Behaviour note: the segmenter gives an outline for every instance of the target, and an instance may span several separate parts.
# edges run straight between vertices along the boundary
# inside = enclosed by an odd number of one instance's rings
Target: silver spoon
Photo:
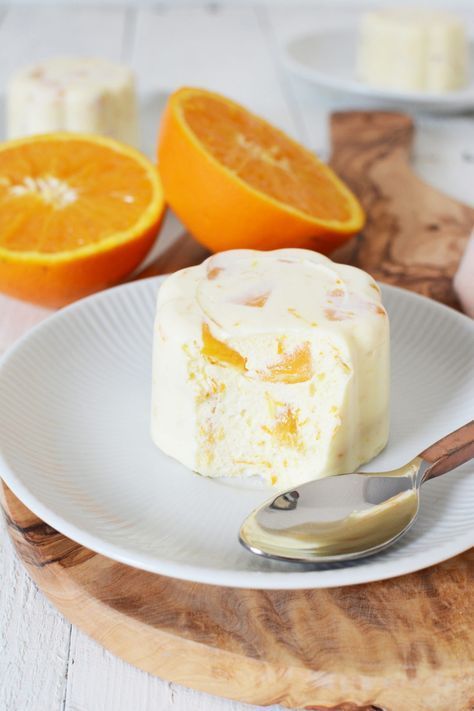
[[[474,457],[474,420],[435,443],[406,465],[393,471],[377,473],[358,472],[311,481],[272,497],[250,514],[241,527],[239,537],[241,544],[253,553],[264,557],[300,563],[320,563],[349,560],[377,553],[397,541],[413,524],[418,513],[421,485],[427,481],[448,472]]]

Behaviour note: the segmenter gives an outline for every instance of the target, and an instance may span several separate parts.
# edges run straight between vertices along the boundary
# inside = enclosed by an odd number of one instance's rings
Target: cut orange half
[[[237,248],[274,249],[285,247],[307,247],[327,254],[361,229],[364,222],[364,213],[357,199],[332,170],[311,152],[265,121],[229,99],[208,91],[184,87],[170,96],[161,125],[158,148],[158,162],[166,200],[195,238],[213,251]]]
[[[155,166],[139,152],[116,141],[102,137],[67,133],[30,137],[0,144],[0,290],[13,296],[48,306],[59,306],[117,282],[137,267],[154,242],[164,211],[164,202],[160,180]]]

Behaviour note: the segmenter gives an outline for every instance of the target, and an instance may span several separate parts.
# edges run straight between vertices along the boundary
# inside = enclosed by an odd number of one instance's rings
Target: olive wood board
[[[366,224],[362,232],[332,256],[338,261],[344,261],[366,270],[378,280],[412,290],[452,306],[459,307],[451,283],[474,223],[474,208],[449,197],[421,180],[411,168],[410,157],[415,131],[414,121],[408,116],[398,112],[337,112],[331,116],[330,126],[332,150],[331,163],[336,172],[352,189],[364,207],[367,217]]]
[[[474,550],[417,573],[371,584],[323,590],[273,591],[234,589],[185,582],[134,569],[106,558],[70,540],[33,515],[4,484],[2,504],[9,532],[17,551],[32,578],[62,614],[113,653],[145,671],[198,690],[259,705],[281,704],[290,707],[347,711],[471,711],[474,705],[474,636],[472,626],[474,603]]]
[[[474,710],[474,549],[422,572],[365,585],[323,590],[274,591],[229,589],[185,582],[137,570],[101,556],[66,538],[34,515],[3,484],[2,503],[9,534],[31,577],[62,614],[113,653],[147,672],[204,692],[259,705],[281,704],[291,708],[339,711],[470,711]],[[409,154],[414,128],[410,118],[402,114],[382,112],[347,112],[331,116],[332,164],[353,189],[369,214],[365,229],[337,254],[337,258],[367,269],[378,279],[409,288],[455,306],[451,280],[474,220],[474,210],[422,183],[409,168]],[[142,277],[171,271],[200,262],[208,253],[185,233],[138,276]]]

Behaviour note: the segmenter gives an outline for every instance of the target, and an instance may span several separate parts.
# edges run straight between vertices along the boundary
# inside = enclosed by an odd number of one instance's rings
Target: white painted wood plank
[[[358,6],[361,0],[298,0],[299,4],[310,7],[315,6],[340,6],[345,7]],[[159,0],[162,5],[187,7],[192,6],[200,6],[204,4],[203,0]],[[234,6],[237,4],[243,6],[250,6],[254,4],[256,0],[213,0],[212,4],[220,6]],[[15,6],[43,6],[46,0],[10,0],[9,4]],[[156,6],[157,0],[127,0],[127,5],[135,7],[145,7]],[[450,0],[418,0],[417,5],[429,4],[431,7],[446,8]],[[373,0],[373,6],[389,6],[393,7],[396,3],[395,0]],[[79,0],[56,0],[54,5],[63,6],[72,6]],[[273,5],[291,5],[294,0],[269,0]],[[456,6],[465,7],[469,7],[473,0],[456,0]],[[117,0],[100,0],[102,6],[117,6]]]
[[[276,74],[271,52],[260,26],[258,17],[253,7],[218,7],[213,4],[202,7],[159,7],[138,12],[135,47],[132,64],[138,74],[140,87],[145,94],[157,97],[159,105],[163,106],[163,97],[176,88],[185,85],[195,85],[221,92],[241,102],[294,135],[297,129]],[[154,139],[158,122],[155,114],[152,126]]]
[[[2,90],[13,72],[24,65],[56,55],[96,55],[114,60],[120,60],[123,50],[125,23],[125,10],[115,8],[97,9],[77,6],[69,8],[59,8],[54,6],[36,7],[20,7],[9,9],[0,26],[0,46],[1,50],[0,75],[0,89]]]
[[[287,711],[281,705],[273,705],[264,707],[246,704],[196,692],[191,689],[185,688],[171,683],[172,703],[166,711]]]
[[[0,94],[4,93],[9,76],[21,66],[57,54],[78,54],[102,56],[114,60],[126,60],[131,57],[135,26],[135,11],[131,9],[76,7],[70,8],[45,7],[37,8],[0,8],[0,44],[2,61],[0,65]],[[0,354],[32,327],[49,315],[52,311],[0,295]],[[0,136],[3,136],[4,100],[0,95]],[[164,236],[157,248],[159,252],[169,241],[170,228],[163,230]]]
[[[112,655],[75,628],[72,629],[71,648],[68,676],[68,689],[64,711],[221,711],[278,711],[283,708],[279,706],[257,707],[200,693],[149,675],[133,667]]]
[[[353,105],[353,98],[317,89],[305,81],[295,78],[284,66],[284,46],[292,37],[310,32],[314,27],[319,30],[336,25],[342,21],[346,23],[356,23],[360,12],[358,8],[328,6],[324,3],[315,4],[310,6],[298,3],[290,6],[267,2],[259,7],[263,25],[267,28],[275,47],[275,64],[279,72],[283,76],[293,105],[303,126],[304,135],[307,143],[323,158],[327,157],[329,144],[327,128],[327,116],[329,111],[334,108],[344,109]]]
[[[37,62],[52,56],[72,55],[97,56],[117,61],[126,56],[130,38],[126,30],[127,26],[126,22],[134,11],[113,8],[97,9],[76,6],[72,8],[44,7],[6,7],[0,13],[0,137],[4,136],[5,103],[4,96],[8,80],[16,70],[29,64]]]
[[[462,117],[452,118],[448,120],[425,116],[418,118],[413,157],[413,166],[416,173],[428,183],[457,199],[474,206],[474,118]]]
[[[289,39],[299,34],[311,32],[312,28],[330,27],[341,22],[356,25],[360,15],[371,3],[360,3],[355,7],[292,5],[276,5],[268,2],[259,9],[263,25],[274,43],[276,50],[276,65],[288,88],[288,93],[302,125],[306,142],[325,160],[329,155],[328,116],[331,111],[339,110],[388,108],[375,99],[369,100],[349,94],[322,89],[292,75],[286,68],[283,61],[284,47]],[[474,204],[474,195],[472,188],[474,181],[474,122],[471,115],[446,117],[421,114],[415,116],[417,127],[414,146],[413,167],[420,177],[433,186],[469,204]],[[468,27],[474,34],[474,3],[463,8],[456,6]]]
[[[68,674],[68,687],[63,711],[125,711],[135,709],[142,711],[154,711],[168,708],[171,692],[168,684],[133,667],[115,657],[76,628],[73,627],[72,633]]]
[[[61,711],[66,690],[66,675],[68,660],[71,625],[56,612],[32,582],[16,557],[7,536],[2,519],[0,526],[0,710],[5,711]]]

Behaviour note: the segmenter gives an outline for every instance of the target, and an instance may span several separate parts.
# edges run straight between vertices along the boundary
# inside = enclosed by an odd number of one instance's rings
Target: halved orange
[[[13,296],[48,306],[59,306],[117,282],[137,267],[154,242],[165,208],[160,180],[155,166],[139,152],[114,140],[97,136],[68,133],[59,133],[19,139],[0,144],[0,290]]]
[[[314,154],[262,119],[231,100],[211,92],[195,88],[182,88],[170,97],[161,124],[158,147],[158,163],[166,200],[194,237],[213,251],[237,248],[274,249],[285,247],[305,247],[329,253],[362,228],[365,214],[357,199],[329,167],[320,161]]]

